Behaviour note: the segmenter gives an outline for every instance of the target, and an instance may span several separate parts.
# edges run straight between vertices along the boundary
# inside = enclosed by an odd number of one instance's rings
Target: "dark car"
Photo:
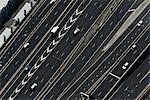
[[[27,34],[26,33],[22,35],[23,40],[25,40],[27,38]]]

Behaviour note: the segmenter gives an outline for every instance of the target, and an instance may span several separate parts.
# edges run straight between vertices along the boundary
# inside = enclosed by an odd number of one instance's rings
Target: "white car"
[[[135,43],[132,47],[132,49],[135,49],[136,47]]]
[[[122,67],[122,69],[126,69],[129,64],[129,62],[126,62]]]
[[[54,28],[50,31],[53,33],[55,33],[59,28],[60,27],[57,26],[53,27]]]
[[[24,50],[25,49],[31,44],[29,43],[25,43],[23,46]]]
[[[74,32],[74,35],[78,35],[76,34],[81,30],[78,28],[76,28]]]
[[[143,22],[141,19],[137,24],[137,26],[141,26]]]
[[[38,84],[37,83],[33,83],[30,88],[31,88],[31,91],[35,90],[35,88],[36,88]]]

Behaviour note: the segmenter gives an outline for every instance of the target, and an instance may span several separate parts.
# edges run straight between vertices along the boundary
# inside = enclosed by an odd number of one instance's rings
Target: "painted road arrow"
[[[41,55],[41,61],[45,60],[47,57],[43,57],[43,55]]]
[[[26,84],[28,82],[23,80],[22,81],[22,85]]]
[[[33,72],[32,74],[29,70],[28,75],[27,77],[31,77],[33,74]]]
[[[36,64],[38,63],[35,63],[34,68],[35,69],[39,68],[41,66]]]
[[[78,8],[75,12],[75,15],[76,15],[78,16],[73,19],[73,16],[74,14],[72,15],[68,21],[68,23],[72,23],[71,24],[70,26],[67,26],[67,22],[62,29],[60,31],[58,35],[57,41],[56,39],[53,40],[49,47],[47,47],[46,51],[46,55],[49,55],[51,52],[60,41],[64,36],[66,33],[66,31],[70,29],[73,24],[73,22],[74,22],[79,18],[79,14],[80,16],[83,11],[80,11],[79,13]],[[33,69],[30,69],[30,70],[25,78],[31,78],[31,77],[37,70],[40,66],[43,61],[44,63],[44,61],[48,56],[47,57],[43,57],[43,55],[41,55],[40,64],[39,63],[37,67],[36,63],[37,64],[36,62],[33,68],[36,69],[32,74],[31,71]],[[16,95],[12,97],[12,94],[9,98],[9,100],[13,100],[20,90],[22,89],[18,90],[14,90],[17,92],[17,94],[14,94]],[[27,83],[29,79],[28,80],[24,82],[25,81],[20,82],[22,83],[22,86],[20,87],[22,87]],[[64,31],[65,30],[65,32],[61,32]],[[17,89],[19,87],[15,88]]]
[[[18,89],[18,86],[15,90],[15,93],[19,93],[21,89]]]

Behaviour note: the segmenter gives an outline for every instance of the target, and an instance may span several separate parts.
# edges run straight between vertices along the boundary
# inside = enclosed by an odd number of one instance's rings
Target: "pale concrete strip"
[[[108,48],[114,44],[117,40],[126,30],[136,19],[142,12],[149,4],[150,2],[147,0],[143,1],[145,2],[141,2],[143,3],[139,5],[137,9],[135,9],[135,10],[124,23],[114,36],[112,38],[109,42],[103,49],[103,51],[107,50]]]
[[[2,10],[8,3],[8,1],[6,0],[0,0],[0,10]]]
[[[141,92],[135,99],[136,100],[142,100],[142,98],[149,90],[150,92],[150,84],[148,84]]]
[[[41,64],[40,63],[36,69],[34,69],[35,71],[31,74],[32,73],[29,74],[28,72],[28,76],[27,74],[26,77],[25,76],[23,80],[24,80],[27,76],[28,78],[27,83],[36,71],[37,71]],[[15,92],[15,91],[10,95],[9,99],[15,98],[18,94],[20,92]],[[62,16],[64,12],[65,12],[73,1],[74,0],[71,0],[71,1],[68,6],[67,6],[63,12],[63,13],[62,12],[60,16]],[[19,83],[23,86],[19,89],[21,90],[25,85],[26,84]],[[46,56],[48,57],[50,53]],[[29,73],[30,71],[34,68],[30,69],[30,70]],[[49,33],[48,31],[47,35]],[[17,86],[16,90],[18,88]],[[15,93],[15,95],[12,94]],[[55,47],[57,46],[56,44]],[[43,60],[42,63],[44,62]],[[12,98],[12,96],[13,96],[13,97]]]
[[[137,38],[129,45],[127,49],[118,59],[117,61],[116,59],[116,62],[103,74],[94,84],[94,86],[93,84],[87,92],[88,94],[92,92],[90,91],[93,91],[92,93],[94,93],[94,91],[93,89],[94,89],[96,85],[96,84],[100,84],[98,83],[102,81],[101,80],[105,77],[109,76],[105,74],[107,74],[107,72],[111,72],[116,66],[125,56],[130,50],[129,48],[135,43],[133,42],[137,42],[138,41],[140,36],[141,36],[141,34],[139,34]],[[124,40],[121,41],[119,45],[110,53],[110,56],[113,52],[114,51],[115,51],[118,46],[126,39],[125,37]],[[108,55],[107,58],[109,57]],[[142,31],[141,33],[143,33]],[[143,36],[144,35],[142,35],[142,36]],[[138,39],[138,40],[137,41],[137,39]],[[105,61],[105,60],[104,59],[104,61]],[[99,66],[100,66],[100,65],[99,64]],[[104,80],[103,79],[103,81],[104,81]],[[95,89],[95,90],[96,90],[97,89]],[[102,77],[103,77],[103,78],[102,78]]]
[[[58,70],[54,74],[49,80],[46,84],[42,89],[43,92],[38,94],[34,99],[34,100],[40,100],[44,98],[48,92],[46,92],[47,90],[52,84],[54,81],[59,76],[60,73],[57,73],[63,70],[64,67],[63,66],[58,68]],[[84,40],[84,38],[81,39],[81,41],[77,44],[80,45],[80,43],[82,43],[82,41]],[[89,2],[88,5],[83,10],[84,11],[87,7],[91,3]],[[73,48],[73,51],[71,52],[71,55],[73,52],[75,52]],[[42,97],[45,92],[47,93],[44,95],[44,97]],[[81,6],[82,2],[77,9]],[[68,59],[68,57],[66,59]],[[45,89],[45,87],[47,88]],[[77,47],[74,47],[77,48]],[[51,81],[51,80],[53,80]],[[57,75],[58,74],[58,75]],[[54,76],[55,76],[55,77]],[[47,87],[46,86],[47,86]],[[44,89],[45,89],[45,90]],[[44,91],[43,90],[44,90]],[[40,91],[41,92],[41,91]]]
[[[120,85],[118,89],[114,92],[108,100],[112,100],[112,98],[116,93],[124,84],[124,83]]]
[[[122,78],[128,71],[131,67],[139,58],[143,53],[149,46],[150,44],[147,45],[147,46],[140,54],[129,67],[121,77]],[[103,99],[107,99],[106,98],[108,95],[118,83],[120,80],[118,80],[115,84],[109,91],[105,96]]]

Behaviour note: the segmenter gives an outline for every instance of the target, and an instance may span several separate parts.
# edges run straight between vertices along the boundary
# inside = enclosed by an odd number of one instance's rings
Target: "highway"
[[[136,48],[137,52],[135,54],[131,48],[125,56],[124,59],[120,61],[118,65],[116,65],[116,66],[109,74],[96,88],[95,92],[91,94],[95,97],[101,99],[106,99],[106,98],[110,92],[111,90],[112,92],[112,90],[121,79],[127,71],[131,69],[132,64],[133,64],[135,59],[140,55],[142,54],[140,53],[144,53],[142,52],[146,50],[144,49],[148,46],[149,42],[147,39],[149,30],[148,30],[143,34],[145,35],[141,35],[140,39],[138,39],[138,41],[136,43],[137,47]],[[126,70],[122,69],[123,64],[126,62],[127,61],[129,62],[129,66]],[[116,68],[121,69],[118,72],[114,73],[114,70],[116,70]],[[121,76],[117,76],[119,72],[120,73],[123,72]],[[125,97],[127,98],[130,97],[128,98],[132,99],[132,96],[128,96],[128,97]],[[128,55],[133,55],[134,53],[134,56],[130,56]],[[146,39],[146,42],[145,40]],[[134,99],[134,96],[133,97]]]
[[[93,84],[95,83],[98,78],[98,77],[102,76],[109,68],[112,68],[108,66],[112,66],[115,63],[117,59],[120,59],[117,57],[121,56],[121,54],[127,49],[124,49],[119,52],[120,49],[119,48],[121,48],[125,45],[123,44],[119,47],[117,45],[119,44],[115,45],[115,43],[105,54],[105,55],[101,57],[102,58],[98,60],[93,66],[88,69],[88,71],[84,71],[85,73],[78,79],[77,80],[77,81],[73,83],[73,85],[69,87],[70,89],[71,90],[67,91],[66,95],[63,96],[65,97],[70,96],[71,99],[70,93],[72,96],[73,94],[75,95],[71,97],[74,98],[75,98],[75,96],[79,97],[79,94],[82,90],[84,93],[87,89],[88,88]],[[130,34],[128,33],[132,30],[131,29],[127,30],[124,34],[125,35],[121,37],[119,41],[121,41],[122,44],[123,38],[128,39],[125,37],[127,33],[128,34]],[[129,27],[132,28],[133,28],[140,19],[137,20],[133,23],[134,24]],[[128,36],[129,40],[132,36],[136,37],[133,32],[130,36]],[[141,17],[146,13],[148,9],[143,12],[145,13],[142,13]],[[113,49],[116,48],[116,47],[116,45],[118,48],[117,49]],[[80,74],[77,76],[81,76]],[[131,41],[130,39],[129,43]],[[120,43],[120,42],[118,42],[116,43]],[[106,56],[109,55],[108,57]],[[113,50],[113,54],[112,52]],[[88,65],[87,67],[89,67]],[[101,66],[103,67],[100,67]]]
[[[128,79],[125,80],[113,95],[108,99],[115,99],[117,98],[122,99],[126,99],[124,98],[129,99],[127,98],[135,99],[142,90],[148,85],[149,81],[148,82],[149,72],[149,56],[150,58],[148,51],[149,48],[148,48],[135,63],[133,66],[136,70],[132,73],[131,74]]]
[[[137,99],[142,95],[149,84],[148,78],[150,73],[149,68],[149,53],[150,43],[149,36],[150,26],[149,22],[150,18],[149,16],[150,12],[149,7],[150,2],[146,0],[69,0],[57,0],[50,4],[51,0],[44,0],[39,4],[27,18],[27,19],[13,35],[0,52],[0,74],[1,78],[0,83],[0,96],[1,94],[0,100],[83,100],[92,100],[96,98],[95,100],[105,100],[122,99],[126,100],[131,99]],[[51,30],[56,26],[58,26],[58,30],[54,34]],[[25,49],[23,47],[26,42],[31,44]],[[25,66],[29,65],[29,70],[25,72]],[[35,89],[32,90],[33,83],[36,83]],[[27,34],[27,37],[23,39],[23,34]],[[81,93],[87,94],[85,96]]]
[[[4,84],[5,85],[6,82],[10,79],[13,74],[18,68],[26,58],[34,48],[36,46],[38,46],[37,48],[38,48],[42,45],[38,45],[40,46],[37,45],[39,41],[43,38],[45,37],[43,37],[45,34],[46,38],[45,39],[50,35],[52,34],[48,34],[47,37],[45,33],[49,30],[50,26],[51,28],[51,24],[53,24],[60,15],[68,5],[71,2],[67,1],[69,2],[65,2],[67,3],[63,5],[63,7],[62,4],[64,3],[62,2],[61,1],[59,5],[58,3],[58,7],[55,7],[57,8],[53,10],[52,14],[50,14],[45,21],[41,26],[36,32],[37,33],[33,35],[29,41],[30,45],[30,48],[26,49],[25,52],[22,48],[20,51],[17,55],[14,55],[17,57],[13,58],[12,62],[9,62],[9,66],[8,64],[7,67],[1,74],[1,76],[6,77],[4,76],[8,76],[4,79],[2,79],[3,83],[2,81],[2,88]],[[60,4],[61,5],[62,7],[62,8],[61,10],[60,8]],[[55,12],[58,12],[56,16],[55,13]],[[46,27],[44,26],[47,25]],[[40,44],[42,44],[41,42]],[[35,49],[37,50],[39,49],[37,49]],[[32,42],[33,41],[35,42]]]
[[[78,26],[76,25],[82,25],[78,27],[81,28],[82,32],[85,33],[90,26],[94,21],[96,19],[100,12],[94,13],[96,12],[91,12],[91,9],[93,8],[89,7],[88,7],[81,17],[82,18],[78,18],[81,19],[77,21],[78,22],[74,24],[70,31],[66,33],[71,33],[70,32],[72,31],[73,33],[74,29]],[[65,44],[62,44],[64,45],[58,43],[58,44],[54,50],[53,50],[52,54],[49,58],[50,59],[52,59],[51,61],[54,60],[56,63],[53,64],[57,64],[61,63],[61,60],[55,59],[52,58],[54,58],[53,55],[52,57],[53,53],[57,52],[58,50],[57,48],[62,49],[63,49],[63,50],[59,50],[63,53],[64,50],[66,50],[65,53],[66,51],[66,55],[63,56],[63,58],[60,59],[66,58],[64,57],[67,56],[67,53],[70,53],[67,51],[71,51],[71,50],[77,43],[84,34],[80,34],[79,33],[77,37],[72,36],[74,35],[69,35],[70,40],[71,41],[69,41],[66,43],[64,42],[66,42],[66,38],[68,38],[68,36],[66,36],[67,35],[69,34],[66,34],[65,37],[63,38],[62,39],[60,43],[65,43]],[[88,21],[83,22],[85,21],[82,21],[82,24],[81,21],[86,14],[86,13],[90,13],[89,16],[86,17],[86,20],[89,19],[91,20],[87,23],[89,24],[85,23]],[[86,3],[81,7],[78,9],[81,10],[87,5]],[[65,49],[64,48],[64,46],[65,48],[67,44],[70,45],[71,46],[67,46],[69,48]],[[42,64],[42,65],[47,64],[47,61],[44,62],[46,63]],[[71,39],[71,38],[76,38],[76,40]],[[55,70],[53,68],[54,71],[54,73],[56,69],[57,71],[57,67]],[[82,26],[83,27],[86,27],[84,28],[83,29],[82,31]],[[87,24],[86,26],[83,24]],[[71,43],[69,44],[67,43],[70,42]],[[74,41],[72,42],[71,40],[72,40]],[[55,55],[56,57],[58,56],[56,55]],[[29,65],[32,66],[32,64]],[[31,84],[33,83],[31,82],[30,82]],[[46,67],[45,69],[47,70]],[[94,3],[93,1],[92,3]],[[31,70],[32,72],[32,69]]]
[[[53,88],[51,88],[52,90],[50,91],[49,98],[52,94],[52,93],[56,95],[57,97],[56,93],[56,91],[58,95],[59,95],[58,91],[59,87],[61,87],[61,90],[59,90],[60,93],[66,92],[66,89],[70,88],[69,83],[74,83],[74,81],[70,79],[73,79],[78,73],[83,67],[82,67],[89,59],[101,44],[104,40],[107,42],[105,39],[107,39],[107,36],[109,36],[109,34],[113,29],[116,24],[117,26],[117,24],[125,13],[127,12],[125,11],[123,11],[121,16],[118,16],[118,15],[120,12],[121,8],[123,8],[123,5],[121,5],[117,10],[112,16],[108,22],[103,26],[102,30],[99,30],[96,34],[93,39],[88,45],[85,50],[81,53],[79,57],[78,56],[75,62],[73,62],[73,63],[66,72],[67,73],[63,74],[62,78],[58,79],[58,81]],[[109,30],[106,31],[107,26],[108,27],[110,27]],[[123,10],[129,10],[127,9],[131,6],[128,6],[128,8]],[[121,4],[124,4],[124,6],[126,6],[124,1],[124,3]],[[105,32],[105,35],[101,34]],[[68,92],[68,96],[69,94],[70,93],[72,92]],[[65,97],[61,99],[66,99]],[[62,90],[63,90],[65,91],[62,92]],[[101,42],[100,40],[101,38]],[[116,20],[117,19],[119,20]],[[113,21],[115,22],[112,22]],[[112,23],[114,24],[111,24]],[[59,98],[60,100],[60,97]]]
[[[5,68],[5,66],[8,62],[12,55],[14,55],[15,52],[19,50],[18,49],[21,45],[22,47],[25,42],[26,40],[27,42],[28,38],[32,37],[33,34],[34,36],[34,32],[32,32],[33,30],[37,28],[37,26],[41,21],[43,17],[44,17],[46,13],[50,11],[51,8],[52,10],[52,6],[55,4],[51,4],[47,3],[50,1],[45,1],[38,9],[35,13],[30,19],[28,23],[26,23],[26,25],[20,30],[19,31],[17,34],[16,32],[14,38],[12,38],[13,40],[12,39],[10,44],[6,44],[6,46],[4,46],[8,48],[4,48],[3,48],[0,53],[1,57],[0,55],[0,61],[2,65],[1,69],[0,67],[1,71],[0,72],[4,70]],[[25,34],[27,34],[28,37],[27,38],[25,41],[22,39],[22,35]]]
[[[71,2],[68,1],[67,2],[63,3],[65,2],[60,2],[56,8],[52,11],[52,15],[50,14],[45,21],[38,30],[37,32],[36,30],[36,35],[32,37],[29,41],[31,43],[30,48],[26,52],[23,50],[21,50],[19,54],[14,58],[12,62],[2,74],[1,77],[2,75],[4,79],[2,79],[3,83],[2,81],[1,88],[8,82],[9,82],[9,79],[12,78],[12,74],[13,75],[16,70],[21,69],[19,70],[24,70],[24,66],[29,62],[24,62],[24,64],[21,64],[23,63],[23,62],[26,58],[26,57],[31,59],[31,57],[33,57],[36,53],[38,50],[37,48],[41,48],[43,46],[41,45],[45,44],[45,41],[42,41],[38,47],[37,45],[40,40],[41,42],[42,35],[45,35],[45,36],[48,41],[46,41],[47,43],[45,46],[47,45],[48,46],[51,41],[52,43],[51,33],[48,31],[51,26],[52,28],[51,24],[54,24],[55,21],[55,24],[58,24],[63,21],[55,19],[59,18],[60,14],[64,11],[65,8],[66,10],[66,6],[70,6],[69,7],[70,9],[72,5],[67,5]],[[66,18],[64,21],[64,22],[69,19],[70,18]],[[79,1],[75,7],[76,8],[79,3],[80,3]],[[32,51],[33,54],[31,56],[30,52]],[[68,16],[70,15],[70,17],[72,12],[73,14],[73,10]],[[37,50],[33,52],[33,47],[35,50]],[[62,8],[61,10],[60,8],[60,4]],[[63,19],[63,17],[60,17],[60,19]],[[41,53],[43,50],[41,49]],[[21,65],[23,65],[23,66],[19,67]],[[54,13],[57,12],[57,14]],[[36,46],[36,47],[35,49],[34,47]],[[13,66],[14,64],[15,66],[15,67]],[[18,71],[17,75],[19,73]],[[36,42],[31,42],[34,41]],[[29,61],[28,58],[27,60]],[[73,3],[75,3],[74,1]],[[64,13],[66,13],[65,11]],[[64,14],[63,16],[65,16]],[[63,22],[62,24],[64,24]],[[41,33],[42,30],[42,34]],[[38,35],[38,39],[37,37]],[[62,5],[63,4],[65,5]],[[48,25],[49,24],[51,25]],[[47,34],[44,34],[45,33]]]
[[[45,61],[45,62],[41,65],[46,66],[49,61],[51,61],[49,65],[51,65],[46,67],[48,68],[43,68],[43,69],[38,71],[32,78],[32,80],[37,78],[36,77],[38,76],[37,82],[42,80],[43,80],[43,81],[41,85],[30,97],[30,93],[31,95],[30,91],[26,93],[27,96],[28,94],[30,98],[34,98],[36,95],[47,82],[55,72],[59,67],[63,61],[68,55],[77,43],[79,40],[84,34],[92,24],[101,12],[102,11],[100,11],[96,13],[97,12],[92,12],[93,9],[99,9],[100,3],[98,6],[94,6],[94,3],[97,1],[93,1],[88,0],[87,2],[89,6],[87,8],[75,23],[71,28],[66,34],[64,38],[60,41],[60,45],[58,42],[58,44],[54,50],[56,50],[49,56],[53,56],[51,57],[49,57],[49,59]],[[81,28],[82,32],[82,36],[80,32],[77,37],[72,36],[74,35],[69,35],[70,32],[71,34],[78,25],[80,30]],[[18,99],[20,95],[21,98],[22,96],[23,98],[23,94],[27,89],[26,87],[20,94],[19,96],[18,94]],[[31,85],[33,81],[29,81],[31,82],[27,84],[27,87],[31,87],[29,86]],[[91,19],[89,24],[85,23],[87,22],[86,20],[88,20]],[[44,75],[45,76],[44,81],[43,79]],[[84,21],[81,22],[81,20],[85,20]],[[90,1],[90,5],[88,2]],[[60,55],[65,54],[62,56]],[[108,2],[107,0],[106,4]],[[87,5],[85,4],[84,4],[85,6]],[[103,9],[105,7],[104,5]],[[68,37],[69,39],[69,40],[67,39]],[[58,57],[60,59],[57,59]],[[51,73],[48,72],[52,71],[51,72]],[[38,74],[40,73],[41,75]],[[55,57],[53,57],[54,55]],[[55,59],[53,58],[57,58]],[[49,68],[50,66],[50,70]],[[67,35],[69,36],[66,36]],[[73,41],[75,42],[72,42]],[[44,70],[46,71],[43,71]],[[47,76],[49,77],[46,77]]]

